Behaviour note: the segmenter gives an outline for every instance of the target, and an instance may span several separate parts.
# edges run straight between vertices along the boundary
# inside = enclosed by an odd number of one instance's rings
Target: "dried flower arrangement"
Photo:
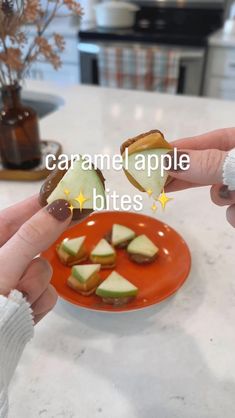
[[[43,57],[48,62],[57,70],[62,64],[60,57],[60,53],[64,51],[65,47],[64,37],[57,33],[54,34],[50,41],[45,37],[45,32],[52,21],[60,12],[62,7],[66,7],[69,12],[74,15],[81,16],[82,12],[80,4],[75,0],[46,0],[44,8],[39,0],[0,0],[0,86],[4,86],[18,84],[24,79],[32,64]],[[36,34],[34,38],[30,40],[27,35],[27,25],[33,24],[36,30]]]

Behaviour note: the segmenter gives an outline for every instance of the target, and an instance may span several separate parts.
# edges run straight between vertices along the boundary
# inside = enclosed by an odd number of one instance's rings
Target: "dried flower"
[[[65,41],[63,37],[59,34],[56,33],[52,36],[54,37],[54,41],[56,46],[59,50],[59,51],[63,52],[65,48]]]
[[[26,34],[23,32],[19,32],[14,34],[10,37],[10,39],[13,45],[16,44],[20,45],[24,45],[27,41]]]
[[[2,61],[2,62],[13,70],[17,71],[17,72],[21,70],[22,68],[21,52],[19,48],[15,48],[9,47],[5,53],[5,51],[0,53],[0,61]]]
[[[43,57],[48,62],[57,70],[62,64],[59,54],[65,50],[65,42],[63,37],[59,34],[55,33],[49,42],[44,35],[46,30],[60,9],[64,6],[73,14],[82,15],[81,5],[75,0],[47,0],[47,7],[42,7],[40,0],[0,0],[0,85],[11,84],[15,82],[20,82],[27,73],[32,63]],[[36,31],[36,36],[32,41],[28,38],[26,26],[29,23],[34,24]],[[54,6],[49,8],[49,5]]]
[[[30,23],[35,22],[38,16],[40,9],[40,1],[38,0],[29,0],[31,1],[26,1],[26,4],[24,8],[24,15],[25,23]]]
[[[61,61],[59,56],[53,51],[53,47],[50,44],[46,38],[42,37],[38,37],[37,39],[36,37],[36,43],[38,46],[38,54],[44,57],[47,61],[51,63],[55,69],[58,69],[61,65]]]
[[[80,4],[78,3],[74,0],[64,0],[64,5],[71,11],[76,14],[80,15],[82,14],[82,10]]]
[[[2,0],[0,4],[1,4],[1,10],[5,16],[11,16],[13,14],[14,10],[14,5],[13,0]]]

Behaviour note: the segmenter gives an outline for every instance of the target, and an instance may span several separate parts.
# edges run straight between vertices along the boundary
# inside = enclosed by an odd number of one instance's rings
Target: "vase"
[[[0,110],[0,153],[3,166],[8,169],[17,169],[26,170],[31,169],[39,165],[41,158],[39,127],[37,113],[30,107],[23,104],[21,98],[21,87],[17,84],[13,84],[15,85],[3,86],[1,90],[3,107]]]

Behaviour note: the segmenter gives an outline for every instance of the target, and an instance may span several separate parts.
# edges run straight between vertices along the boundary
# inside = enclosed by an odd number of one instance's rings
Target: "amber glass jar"
[[[21,100],[21,87],[16,84],[10,86],[6,86],[1,88],[3,106],[0,112],[0,153],[3,166],[9,169],[30,169],[35,167],[39,164],[41,159],[39,131],[38,118],[36,112],[31,108],[23,104]]]

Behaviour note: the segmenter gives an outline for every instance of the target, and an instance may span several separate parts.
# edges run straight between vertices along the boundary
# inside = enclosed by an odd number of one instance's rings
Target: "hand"
[[[211,190],[211,198],[214,203],[220,206],[228,206],[227,211],[227,219],[230,224],[235,227],[235,191],[233,192],[229,191],[227,187],[223,185],[223,181],[222,174],[224,161],[228,151],[235,147],[235,128],[228,128],[210,132],[199,136],[178,140],[170,144],[178,149],[178,156],[180,151],[189,154],[190,158],[190,166],[189,170],[183,171],[170,171],[169,175],[175,179],[170,182],[166,188],[168,192],[180,190],[188,188],[208,185],[212,185]]]
[[[31,306],[34,316],[35,324],[44,317],[53,307],[57,300],[57,296],[56,292],[50,283],[52,272],[52,268],[46,259],[39,257],[35,258],[39,254],[50,246],[70,224],[72,215],[68,202],[64,200],[58,200],[48,207],[41,209],[39,205],[37,197],[33,197],[0,212],[0,264],[1,268],[0,281],[0,294],[7,296],[12,289],[17,289],[23,293]]]

